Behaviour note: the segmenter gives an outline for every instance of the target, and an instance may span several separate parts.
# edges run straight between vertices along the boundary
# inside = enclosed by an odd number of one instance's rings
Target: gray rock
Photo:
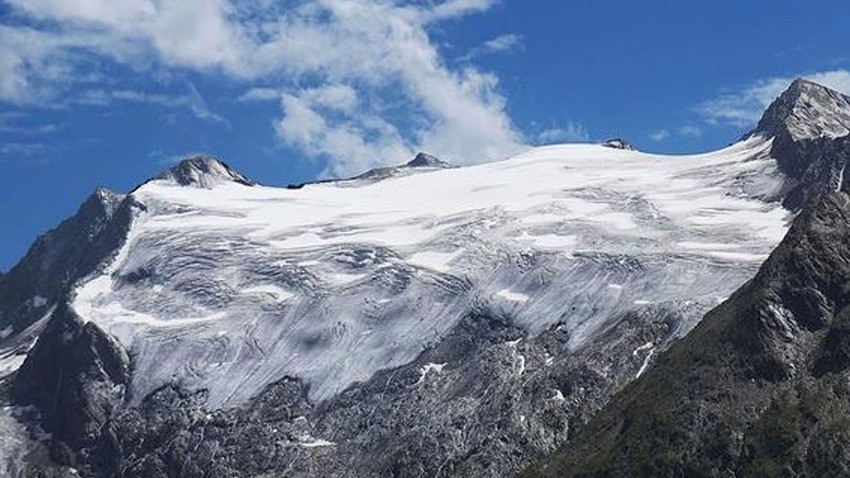
[[[255,183],[231,168],[223,162],[209,156],[196,156],[181,161],[153,179],[158,180],[171,180],[182,186],[189,186],[205,188],[209,188],[222,182],[232,182],[252,187]]]
[[[0,331],[11,326],[11,331],[0,339],[0,346],[5,346],[22,332],[45,316],[47,312],[61,300],[75,282],[90,273],[107,257],[115,252],[123,241],[135,208],[140,206],[123,195],[104,189],[97,189],[81,206],[75,215],[64,221],[56,228],[39,237],[21,261],[6,274],[0,277]]]
[[[844,176],[850,157],[850,98],[828,88],[806,80],[796,80],[768,109],[754,131],[747,136],[759,135],[773,140],[771,156],[777,160],[779,168],[789,179],[784,201],[786,207],[797,210],[814,204],[820,197],[830,192],[850,190],[850,181]]]
[[[632,151],[636,150],[636,148],[628,142],[621,138],[613,138],[602,143],[601,145],[608,148],[625,150]]]

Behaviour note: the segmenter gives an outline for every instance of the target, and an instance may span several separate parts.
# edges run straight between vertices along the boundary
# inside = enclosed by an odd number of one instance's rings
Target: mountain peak
[[[159,175],[155,179],[173,181],[182,186],[191,186],[209,189],[220,183],[229,182],[252,186],[254,182],[232,169],[225,163],[210,156],[198,155],[181,161]]]
[[[850,98],[836,91],[812,81],[800,78],[795,80],[768,108],[756,128],[749,136],[758,135],[772,138],[785,131],[795,141],[824,137],[835,138],[850,134]]]
[[[396,166],[390,166],[374,168],[353,178],[354,179],[359,179],[380,180],[395,176],[412,172],[411,169],[425,168],[444,169],[453,168],[454,166],[432,155],[420,151],[413,159],[402,165]]]
[[[405,164],[406,167],[411,167],[415,168],[420,167],[449,168],[453,166],[450,163],[443,161],[432,155],[423,152],[419,152],[414,159]]]

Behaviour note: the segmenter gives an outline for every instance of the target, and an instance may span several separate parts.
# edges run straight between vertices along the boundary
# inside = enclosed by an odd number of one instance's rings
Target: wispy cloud
[[[687,125],[672,129],[660,129],[653,132],[648,136],[652,141],[659,142],[663,142],[674,137],[684,137],[697,138],[701,137],[703,132],[702,129],[694,125]]]
[[[83,86],[78,79],[91,59],[113,62],[144,76],[163,69],[215,76],[248,87],[263,85],[263,89],[248,90],[241,100],[280,100],[280,115],[275,121],[280,140],[288,146],[327,162],[327,175],[342,175],[398,160],[396,155],[424,149],[462,164],[501,158],[524,148],[525,140],[508,116],[496,76],[469,65],[451,68],[429,36],[429,29],[437,23],[489,10],[498,0],[451,0],[420,2],[401,0],[295,0],[276,5],[261,1],[185,0],[178,2],[152,2],[137,0],[90,0],[82,3],[63,0],[6,0],[16,15],[39,27],[0,26],[0,100],[22,105],[46,104],[84,90],[82,102],[127,101],[174,105],[176,98],[90,81]],[[202,119],[218,121],[196,90],[176,100]],[[521,38],[507,34],[481,46],[490,52],[515,48]],[[310,135],[292,126],[296,118],[312,119]],[[332,95],[322,99],[317,92]]]
[[[703,132],[701,128],[693,125],[686,125],[679,128],[677,132],[680,136],[691,137],[697,138],[702,136]]]
[[[45,153],[50,149],[48,145],[41,143],[33,143],[11,142],[0,145],[0,155],[7,156],[30,157]]]
[[[500,53],[515,51],[522,48],[523,36],[516,34],[504,34],[491,39],[472,49],[460,59],[468,61],[478,57]]]
[[[284,93],[279,89],[267,87],[253,87],[238,97],[238,101],[245,102],[268,101],[281,99]]]
[[[661,129],[654,132],[650,135],[650,139],[657,142],[661,142],[666,140],[666,139],[670,138],[671,134],[669,130],[665,129]]]
[[[584,126],[578,123],[571,122],[562,126],[552,127],[539,132],[536,136],[536,144],[547,144],[567,142],[586,142],[590,140],[590,135]]]
[[[23,112],[15,111],[8,111],[4,112],[0,112],[0,133],[13,133],[18,135],[35,136],[44,135],[54,133],[62,129],[67,125],[60,123],[37,123]]]
[[[112,90],[100,89],[85,90],[75,97],[72,101],[77,104],[103,106],[116,102],[145,103],[170,108],[187,108],[197,118],[204,121],[227,124],[226,120],[211,110],[203,97],[194,85],[189,83],[186,92],[178,94],[125,89],[116,89]]]
[[[793,81],[795,77],[774,77],[760,80],[741,89],[724,94],[702,103],[696,107],[696,111],[710,124],[725,124],[740,127],[750,126],[756,123],[768,105],[780,95]],[[840,69],[830,71],[798,75],[850,95],[850,71]]]

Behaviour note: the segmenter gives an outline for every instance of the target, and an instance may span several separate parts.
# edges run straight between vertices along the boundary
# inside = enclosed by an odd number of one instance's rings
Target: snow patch
[[[707,251],[705,254],[712,257],[731,262],[763,262],[768,257],[768,253],[757,253],[737,252],[715,251]]]
[[[13,352],[6,355],[0,355],[0,378],[4,377],[18,370],[26,359],[27,355],[25,354],[16,354]]]
[[[452,261],[460,255],[460,251],[450,252],[422,251],[413,254],[407,257],[406,261],[410,264],[443,273],[448,273],[451,269],[450,265]]]
[[[524,304],[530,299],[527,295],[520,293],[514,292],[509,289],[503,289],[496,293],[496,295],[509,301]]]
[[[634,350],[632,356],[637,357],[639,353],[650,349],[654,347],[654,343],[650,341],[645,344],[640,346]]]
[[[243,289],[241,293],[248,295],[256,295],[269,297],[278,302],[283,302],[291,299],[296,295],[276,285],[266,284],[259,284]]]
[[[336,443],[322,439],[317,439],[309,436],[305,436],[300,439],[298,443],[300,447],[309,448],[328,447],[337,445]]]
[[[436,364],[438,363],[429,363],[420,368],[420,377],[414,385],[420,385],[425,379],[429,372],[442,373],[443,368],[446,366],[446,363]]]
[[[338,287],[343,287],[351,285],[360,281],[368,277],[369,276],[366,274],[334,273],[328,276],[329,283],[333,286]]]
[[[636,375],[636,379],[641,377],[645,372],[647,370],[655,350],[654,348],[651,348],[648,353],[643,362],[642,365]]]
[[[541,235],[528,235],[523,237],[530,241],[533,246],[543,249],[556,249],[560,250],[571,251],[575,248],[578,241],[577,236],[572,235],[539,234]]]

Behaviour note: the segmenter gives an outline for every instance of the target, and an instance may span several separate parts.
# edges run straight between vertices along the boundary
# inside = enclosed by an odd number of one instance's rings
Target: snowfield
[[[161,384],[177,383],[192,389],[208,389],[210,407],[235,407],[283,376],[299,376],[310,384],[310,398],[319,401],[333,396],[354,382],[366,380],[379,370],[408,363],[447,333],[465,315],[475,311],[508,317],[532,335],[558,324],[570,331],[570,346],[576,349],[631,309],[692,304],[692,318],[679,334],[693,326],[704,311],[746,282],[786,232],[790,214],[774,199],[784,180],[768,153],[771,142],[758,137],[711,154],[678,157],[660,156],[593,145],[545,146],[500,162],[462,168],[424,168],[419,172],[375,181],[363,179],[308,185],[298,190],[247,185],[231,181],[198,181],[207,187],[182,186],[168,177],[148,182],[131,194],[146,207],[138,212],[124,246],[99,275],[90,277],[77,286],[73,307],[83,317],[115,335],[131,354],[134,370],[131,393],[135,403]]]

